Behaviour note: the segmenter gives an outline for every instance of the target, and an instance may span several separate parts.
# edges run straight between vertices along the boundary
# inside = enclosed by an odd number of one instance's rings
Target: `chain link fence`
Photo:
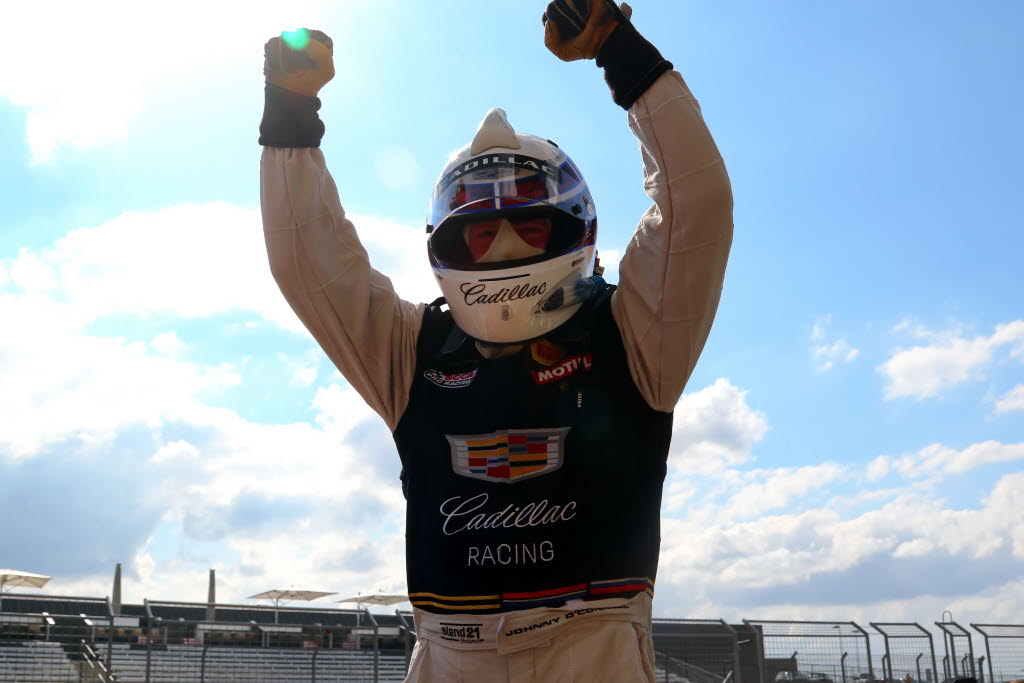
[[[990,624],[975,624],[970,625],[984,637],[989,683],[1006,683],[1024,679],[1024,625]]]
[[[392,615],[375,615],[365,610],[325,610],[145,601],[143,605],[125,605],[116,616],[109,601],[101,599],[6,594],[0,617],[0,683],[201,683],[396,682],[403,681],[416,640],[412,612],[400,611]],[[1024,625],[970,623],[973,631],[984,638],[984,656],[975,658],[971,632],[949,618],[930,630],[917,623],[870,622],[871,636],[854,621],[748,621],[731,625],[720,619],[654,619],[653,637],[659,683],[953,683],[962,678],[976,678],[978,683],[1010,683],[1024,678]]]
[[[875,680],[868,633],[854,622],[744,620],[745,623],[757,630],[762,664],[762,680],[766,683],[863,683]]]
[[[691,664],[716,676],[719,681],[731,676],[734,680],[741,681],[739,657],[739,638],[736,630],[723,620],[677,619],[660,619],[654,619],[653,642],[655,651],[663,654],[668,658]]]
[[[936,660],[933,638],[931,633],[918,623],[881,623],[871,622],[870,625],[883,636],[884,650],[882,661],[882,675],[885,681],[903,683],[938,683]]]
[[[979,678],[979,673],[974,656],[973,645],[970,632],[958,623],[952,621],[934,622],[942,633],[945,653],[942,662],[944,681],[952,681],[958,678]]]

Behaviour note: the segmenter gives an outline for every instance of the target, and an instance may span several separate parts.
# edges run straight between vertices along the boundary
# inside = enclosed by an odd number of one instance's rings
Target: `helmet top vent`
[[[492,148],[499,147],[514,149],[519,149],[521,145],[514,130],[508,122],[505,111],[500,108],[493,108],[485,116],[471,144],[470,153],[475,155]]]

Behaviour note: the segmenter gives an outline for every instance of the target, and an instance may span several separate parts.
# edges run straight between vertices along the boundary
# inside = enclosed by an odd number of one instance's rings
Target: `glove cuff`
[[[612,93],[613,101],[627,111],[653,83],[665,72],[672,69],[672,64],[663,58],[659,51],[639,33],[631,22],[622,22],[606,40],[597,55],[596,65],[605,69],[605,79]]]
[[[265,87],[265,106],[260,128],[259,145],[273,147],[307,147],[318,148],[326,128],[318,115],[321,104],[320,98],[301,95],[268,83]]]

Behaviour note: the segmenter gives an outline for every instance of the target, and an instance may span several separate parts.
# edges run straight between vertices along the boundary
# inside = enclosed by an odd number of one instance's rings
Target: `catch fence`
[[[666,656],[668,661],[677,661],[692,665],[701,671],[708,672],[720,681],[729,677],[740,682],[739,637],[736,630],[723,620],[685,619],[667,619],[659,618],[654,620],[653,646],[656,651]]]
[[[883,636],[885,652],[882,659],[882,677],[889,681],[903,681],[907,683],[938,683],[936,659],[932,634],[918,623],[881,623],[871,622],[870,625]]]
[[[0,683],[257,683],[396,682],[404,680],[415,642],[413,613],[375,614],[366,611],[151,601],[115,607],[106,599],[4,593],[0,621]],[[914,622],[870,622],[871,634],[853,621],[747,621],[731,625],[720,619],[654,619],[652,634],[659,683],[956,683],[957,679],[974,678],[977,683],[1024,683],[1024,624],[972,623],[970,632],[951,618],[926,627]],[[972,639],[980,635],[985,640],[976,653]]]
[[[1024,679],[1024,625],[990,624],[972,624],[970,625],[983,636],[985,644],[985,655],[990,683],[1005,683]]]
[[[967,677],[980,678],[974,655],[971,633],[958,623],[951,621],[934,622],[943,634],[945,654],[942,661],[944,680],[953,680]]]
[[[875,679],[868,633],[854,622],[743,620],[758,631],[762,666],[762,680],[768,683],[864,683]]]

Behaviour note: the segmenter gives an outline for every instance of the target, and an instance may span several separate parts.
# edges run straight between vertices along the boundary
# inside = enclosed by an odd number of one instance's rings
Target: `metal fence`
[[[777,621],[743,620],[758,631],[761,652],[762,678],[766,683],[782,682],[799,683],[858,683],[874,680],[874,675],[868,633],[855,622]]]
[[[365,610],[316,610],[188,603],[145,602],[115,616],[108,600],[4,594],[5,606],[14,611],[0,612],[0,683],[149,683],[264,682],[287,683],[403,681],[415,642],[412,612],[376,616]],[[870,622],[871,635],[853,621],[745,621],[739,625],[711,619],[654,619],[653,636],[659,683],[955,683],[958,678],[976,678],[978,683],[1008,683],[1024,679],[1024,624],[971,624],[971,632],[950,618],[927,628],[917,623]],[[979,634],[984,638],[984,652],[977,658],[971,639]]]
[[[653,638],[655,650],[669,658],[693,665],[703,671],[709,672],[720,680],[730,677],[738,682],[743,680],[740,674],[739,647],[739,638],[736,630],[723,620],[677,619],[659,619],[654,620]]]
[[[32,615],[0,614],[0,683],[202,683],[243,681],[250,683],[398,682],[404,680],[407,664],[400,634],[383,633],[375,624],[351,627],[215,622],[153,619],[152,626],[119,627],[110,619],[65,615]]]
[[[671,656],[662,652],[655,651],[655,676],[657,683],[731,683],[731,673],[723,677],[713,672],[708,671],[691,663]]]
[[[936,660],[932,634],[918,623],[881,623],[871,622],[870,625],[883,636],[884,650],[882,661],[882,677],[889,681],[903,681],[907,683],[938,683]]]
[[[977,624],[971,623],[972,628],[981,633],[984,638],[988,674],[990,683],[1004,683],[1024,679],[1024,625],[990,624]]]
[[[957,678],[968,677],[979,678],[979,673],[974,656],[973,645],[970,632],[958,623],[951,621],[935,622],[935,624],[941,630],[943,637],[945,654],[942,661],[944,680],[953,680]]]

